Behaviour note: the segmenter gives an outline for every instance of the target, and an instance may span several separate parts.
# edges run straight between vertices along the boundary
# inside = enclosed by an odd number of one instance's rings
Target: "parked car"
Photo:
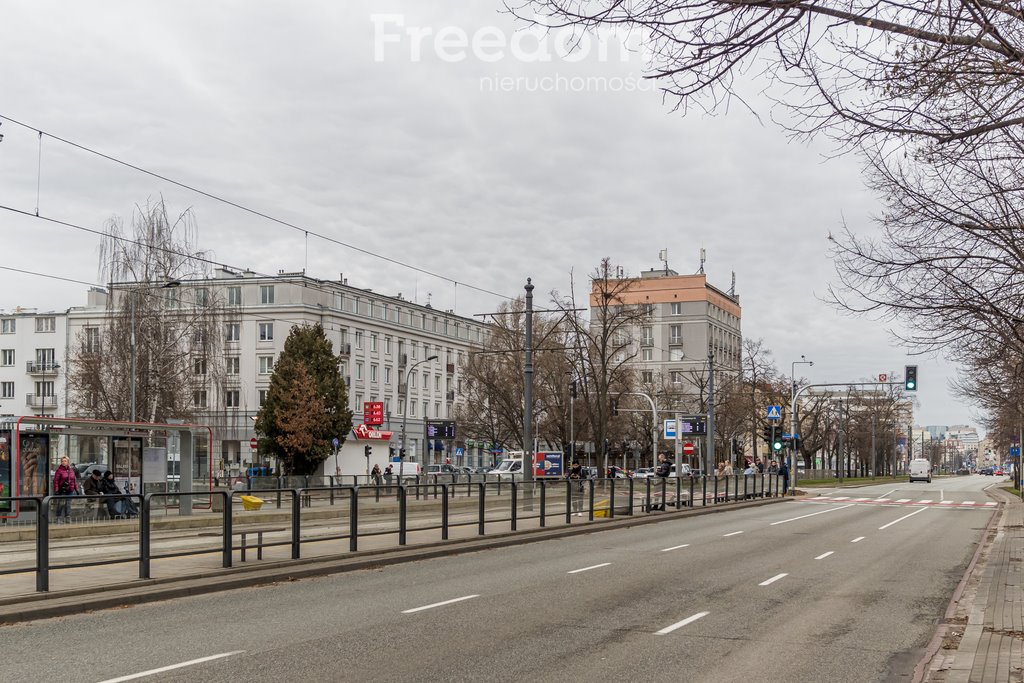
[[[456,475],[462,473],[460,469],[450,464],[428,464],[426,474],[449,474]]]
[[[655,476],[654,468],[637,468],[634,473],[634,478],[646,478]]]
[[[1002,468],[998,468],[993,472],[994,476],[1004,476],[1004,471]]]
[[[994,471],[994,467],[986,467],[979,470],[979,474],[987,476],[992,476]]]
[[[582,467],[585,478],[590,479],[597,479],[599,476],[599,468],[595,467]]]

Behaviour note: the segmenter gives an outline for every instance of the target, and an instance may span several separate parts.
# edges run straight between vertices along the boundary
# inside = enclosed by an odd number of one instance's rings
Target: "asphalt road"
[[[981,489],[993,478],[979,476],[830,492],[822,498],[704,516],[315,579],[0,628],[7,657],[0,674],[2,680],[120,681],[163,667],[177,667],[140,678],[164,681],[532,680],[841,681],[907,680],[935,629],[993,511]]]

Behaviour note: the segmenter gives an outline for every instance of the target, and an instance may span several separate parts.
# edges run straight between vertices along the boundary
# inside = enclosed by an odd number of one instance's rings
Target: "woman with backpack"
[[[63,456],[58,467],[55,472],[53,482],[53,494],[59,496],[72,496],[78,494],[78,485],[76,472],[71,466],[68,456]],[[62,497],[57,499],[55,517],[58,522],[62,519],[66,522],[70,521],[71,498]]]

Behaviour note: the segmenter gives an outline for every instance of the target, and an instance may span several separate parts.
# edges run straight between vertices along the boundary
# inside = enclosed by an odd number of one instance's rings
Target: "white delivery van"
[[[504,479],[523,479],[523,457],[511,457],[502,459],[497,467],[487,472],[488,476],[495,476]]]
[[[909,476],[909,482],[924,481],[931,483],[931,462],[927,459],[917,458],[910,461]]]

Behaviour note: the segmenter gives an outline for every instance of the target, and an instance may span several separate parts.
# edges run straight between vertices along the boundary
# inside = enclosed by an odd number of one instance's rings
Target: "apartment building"
[[[713,354],[716,369],[740,369],[742,357],[741,309],[738,295],[726,293],[709,284],[705,274],[681,275],[668,268],[643,271],[638,278],[627,279],[628,286],[621,297],[623,305],[647,305],[649,320],[633,333],[641,349],[635,361],[643,384],[653,384],[667,381],[684,391],[693,374],[706,368],[709,354]],[[596,282],[590,299],[591,311],[600,304]]]
[[[198,300],[215,304],[223,334],[217,358],[195,359],[196,372],[210,379],[194,391],[194,403],[201,422],[214,428],[213,470],[231,473],[242,471],[254,459],[249,443],[254,436],[254,418],[267,396],[272,372],[292,326],[320,323],[340,358],[340,371],[346,382],[354,426],[363,422],[363,402],[384,403],[383,433],[393,432],[389,439],[362,442],[350,434],[336,461],[325,464],[326,474],[334,474],[336,465],[344,474],[361,474],[366,466],[362,445],[372,445],[374,462],[386,463],[390,447],[398,448],[403,417],[406,424],[406,454],[422,462],[439,461],[444,455],[425,438],[426,419],[451,419],[461,390],[461,368],[471,346],[482,344],[487,326],[477,321],[406,300],[401,294],[390,296],[348,285],[344,277],[336,281],[319,280],[298,272],[270,276],[219,269],[212,278],[174,282],[173,300],[179,305]],[[106,301],[92,293],[89,307],[70,310],[70,337],[97,325],[107,311]],[[130,285],[112,285],[114,304],[130,292]]]
[[[64,362],[67,345],[67,317],[65,312],[39,312],[34,309],[18,308],[12,311],[0,311],[0,415],[64,415]]]

